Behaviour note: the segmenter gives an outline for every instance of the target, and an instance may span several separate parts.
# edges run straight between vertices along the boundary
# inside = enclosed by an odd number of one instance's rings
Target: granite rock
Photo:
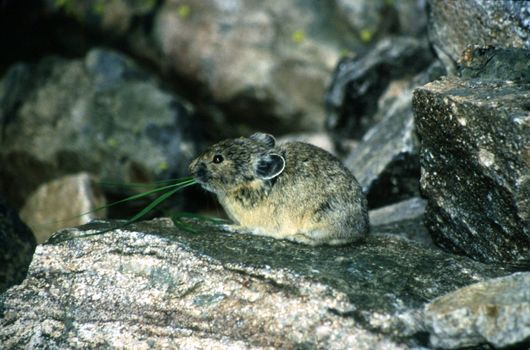
[[[311,247],[265,237],[225,232],[206,223],[188,222],[188,231],[175,228],[169,219],[159,219],[101,233],[105,229],[119,226],[121,222],[93,223],[78,228],[60,231],[37,249],[26,280],[0,296],[0,341],[6,349],[21,347],[71,348],[118,347],[194,347],[258,349],[264,348],[389,349],[405,349],[416,346],[426,346],[421,313],[426,303],[466,285],[506,274],[503,269],[424,247],[393,236],[373,235],[362,243],[340,247]]]
[[[421,143],[422,190],[428,201],[426,218],[428,227],[436,244],[459,254],[464,254],[482,261],[513,261],[530,257],[530,176],[530,125],[528,113],[529,84],[524,82],[484,79],[463,79],[452,77],[428,84],[415,90],[413,102],[416,114],[415,120]]]
[[[430,344],[436,348],[451,349],[490,345],[496,348],[518,348],[522,349],[530,347],[530,272],[525,272],[481,282],[465,287],[436,299],[425,306],[424,311],[424,318],[425,326],[430,335]]]
[[[35,237],[30,229],[20,219],[17,213],[11,208],[7,204],[1,197],[0,200],[0,266],[3,266],[0,270],[0,293],[2,293],[10,287],[23,281],[28,270],[36,245]]]
[[[439,57],[444,63],[448,71],[454,72],[463,52],[470,46],[477,45],[483,47],[490,46],[501,47],[530,48],[530,3],[526,1],[508,0],[491,1],[487,0],[445,1],[430,0],[428,8],[430,9],[429,18],[429,38]]]

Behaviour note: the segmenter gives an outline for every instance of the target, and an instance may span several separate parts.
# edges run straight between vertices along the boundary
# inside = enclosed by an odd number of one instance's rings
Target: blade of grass
[[[173,194],[182,189],[193,185],[197,182],[194,181],[188,181],[188,183],[182,184],[177,188],[175,184],[167,187],[173,187],[173,189],[163,194],[159,197],[154,200],[147,206],[134,216],[128,220],[123,224],[101,231],[81,236],[82,238],[87,237],[103,234],[114,230],[123,228],[137,221],[144,216],[161,203],[165,200],[172,196]]]
[[[180,182],[173,184],[161,187],[134,195],[128,197],[96,208],[91,210],[72,217],[68,219],[57,221],[52,222],[57,223],[65,222],[76,219],[85,215],[89,214],[121,204],[130,201],[142,198],[150,195],[156,193],[166,190],[170,189],[174,189],[178,190],[195,184],[197,182],[192,178],[183,178]]]
[[[107,187],[114,187],[137,188],[148,188],[161,185],[170,184],[174,184],[176,181],[180,183],[193,180],[193,177],[184,177],[186,178],[170,179],[156,181],[149,183],[125,183],[121,182],[101,181],[97,182],[100,186]]]
[[[183,218],[190,218],[197,219],[201,221],[206,221],[210,222],[215,225],[225,223],[229,221],[220,218],[210,217],[198,214],[187,212],[177,212],[171,216],[171,218],[176,227],[189,232],[194,233],[199,232],[191,226],[193,225],[188,224],[181,220]]]

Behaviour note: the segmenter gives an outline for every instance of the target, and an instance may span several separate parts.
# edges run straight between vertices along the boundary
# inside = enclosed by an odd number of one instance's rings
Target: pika
[[[257,133],[247,138],[243,137],[222,141],[212,146],[194,160],[189,168],[192,175],[203,188],[216,194],[221,205],[235,224],[231,229],[312,245],[338,245],[353,242],[366,235],[369,227],[366,200],[357,181],[351,172],[336,158],[324,150],[310,144],[299,142],[290,142],[278,144],[273,136],[265,133]]]

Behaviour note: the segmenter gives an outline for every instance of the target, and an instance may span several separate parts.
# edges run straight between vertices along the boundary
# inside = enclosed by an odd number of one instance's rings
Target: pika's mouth
[[[190,167],[190,172],[193,177],[194,177],[196,181],[204,187],[205,187],[210,179],[210,176],[208,172],[204,163],[193,163]]]

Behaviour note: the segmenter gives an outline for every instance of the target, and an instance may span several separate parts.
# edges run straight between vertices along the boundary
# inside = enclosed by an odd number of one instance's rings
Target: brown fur
[[[368,218],[365,199],[359,185],[353,175],[333,156],[320,148],[300,142],[293,142],[276,145],[273,136],[259,133],[247,138],[241,138],[223,141],[213,146],[191,163],[190,172],[206,189],[216,193],[221,204],[231,219],[238,225],[238,229],[252,233],[314,245],[325,244],[342,244],[354,241],[368,233]],[[217,163],[212,160],[216,157],[222,157],[222,162]]]

